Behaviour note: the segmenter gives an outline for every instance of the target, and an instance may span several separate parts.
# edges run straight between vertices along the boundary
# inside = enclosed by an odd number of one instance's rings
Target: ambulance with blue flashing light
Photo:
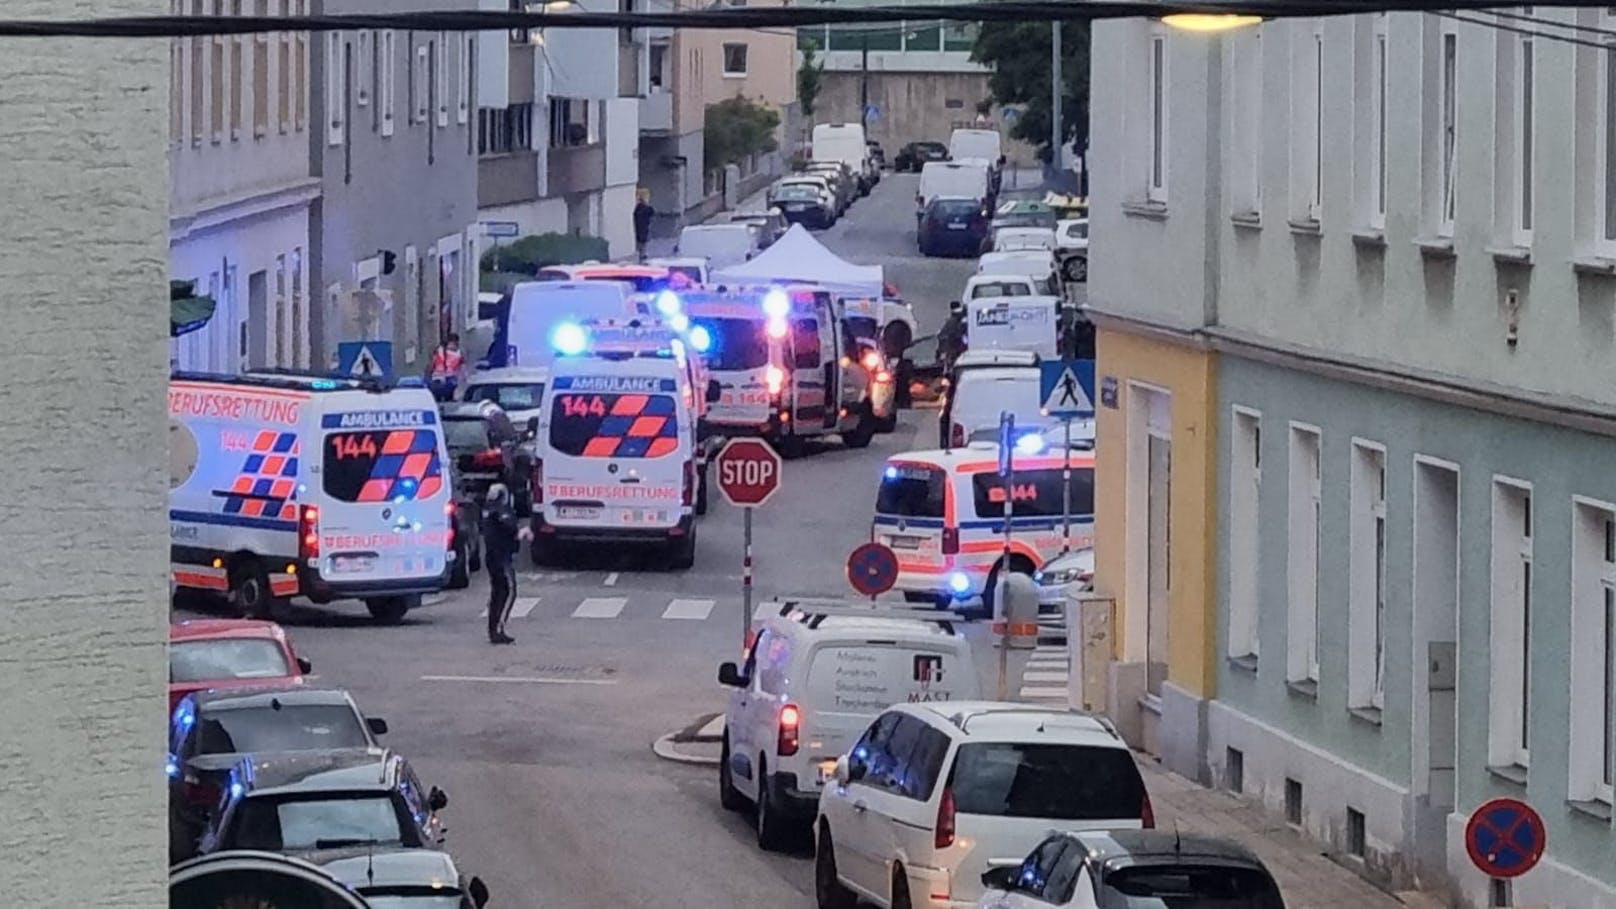
[[[651,314],[651,305],[644,295],[638,294],[631,283],[615,280],[552,281],[525,281],[515,285],[502,301],[496,325],[495,336],[486,359],[489,368],[522,367],[546,367],[555,354],[554,333],[562,326],[597,320],[624,320]]]
[[[994,587],[1005,567],[1004,513],[1007,490],[999,471],[999,445],[995,442],[978,442],[951,449],[908,452],[890,457],[884,464],[872,525],[872,539],[891,548],[898,557],[899,573],[895,586],[912,602],[932,602],[944,607],[981,597],[984,610],[991,613]],[[1063,550],[1063,474],[1066,456],[1039,431],[1018,437],[1013,456],[1010,571],[1029,576]],[[1092,449],[1074,447],[1070,454],[1071,548],[1092,546],[1095,461]]]
[[[708,365],[719,386],[719,396],[707,418],[714,432],[730,436],[750,435],[764,437],[790,457],[801,453],[805,440],[839,433],[847,447],[866,448],[880,424],[871,404],[871,377],[852,361],[833,296],[819,287],[762,286],[681,295],[692,323],[706,331]]]
[[[532,558],[536,565],[552,564],[565,543],[647,544],[662,551],[670,567],[680,571],[694,565],[697,515],[706,508],[706,460],[698,433],[696,400],[703,397],[693,380],[688,354],[678,337],[665,344],[642,344],[614,336],[614,325],[568,325],[557,332],[558,348],[540,417],[536,442]]]
[[[175,372],[169,386],[171,481],[171,576],[175,587],[224,594],[248,617],[266,617],[293,595],[320,603],[359,598],[378,622],[396,623],[426,595],[446,588],[454,555],[449,464],[435,399],[424,387],[286,373],[231,376]]]
[[[574,265],[559,265],[546,267],[538,271],[536,277],[543,281],[614,281],[630,284],[635,294],[654,294],[676,284],[684,286],[689,283],[683,275],[675,279],[668,268],[652,264],[602,263],[595,260]]]

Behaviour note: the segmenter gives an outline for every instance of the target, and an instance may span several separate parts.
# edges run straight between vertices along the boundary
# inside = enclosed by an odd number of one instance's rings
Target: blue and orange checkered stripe
[[[224,510],[226,514],[287,520],[296,520],[297,476],[299,467],[300,445],[295,433],[267,430],[256,433],[252,447],[225,498]]]
[[[442,487],[442,467],[437,451],[437,436],[430,431],[396,430],[389,432],[371,469],[370,477],[361,489],[357,502],[385,502],[401,497],[408,499],[430,498]]]
[[[679,443],[675,401],[672,397],[661,395],[625,394],[618,398],[583,452],[584,457],[609,458],[655,458],[677,451]]]

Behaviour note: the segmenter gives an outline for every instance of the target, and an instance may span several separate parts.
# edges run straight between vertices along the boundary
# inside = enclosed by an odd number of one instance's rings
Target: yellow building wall
[[[1146,565],[1128,565],[1126,491],[1129,380],[1163,388],[1171,393],[1171,496],[1168,520],[1171,526],[1168,680],[1201,697],[1213,697],[1216,683],[1217,433],[1216,359],[1210,352],[1152,337],[1101,328],[1097,333],[1097,384],[1111,376],[1117,384],[1116,409],[1097,402],[1095,536],[1096,590],[1116,599],[1115,658],[1126,653],[1129,609],[1147,610],[1147,602],[1128,603],[1126,578],[1129,570],[1145,572]]]

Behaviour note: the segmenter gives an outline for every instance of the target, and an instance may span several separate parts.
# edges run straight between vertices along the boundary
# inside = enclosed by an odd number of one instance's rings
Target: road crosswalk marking
[[[1029,656],[1028,661],[1022,673],[1019,695],[1024,699],[1065,701],[1069,695],[1070,672],[1069,651],[1066,646],[1037,646]]]
[[[582,601],[572,614],[573,618],[604,619],[616,618],[622,611],[627,602],[626,598],[599,598],[591,597]]]
[[[673,619],[701,621],[706,619],[715,605],[715,601],[710,599],[673,599],[661,616],[665,619]]]
[[[1066,699],[1069,690],[1064,686],[1023,686],[1020,691],[1020,696],[1024,698],[1051,699]]]
[[[513,618],[523,618],[530,614],[540,601],[540,597],[519,597],[515,599],[510,615]]]
[[[1025,671],[1022,676],[1023,682],[1065,682],[1068,678],[1068,672],[1046,671]]]

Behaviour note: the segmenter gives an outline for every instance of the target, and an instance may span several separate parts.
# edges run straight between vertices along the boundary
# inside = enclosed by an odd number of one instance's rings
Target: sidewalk
[[[1396,909],[1407,906],[1432,909],[1443,905],[1419,894],[1390,895],[1324,855],[1320,845],[1310,841],[1254,803],[1225,792],[1209,789],[1161,768],[1153,758],[1137,754],[1140,771],[1152,801],[1157,828],[1213,836],[1232,839],[1246,845],[1263,860],[1280,885],[1288,909]],[[682,729],[662,736],[653,745],[653,751],[663,759],[696,766],[717,766],[723,728],[722,714],[704,714]]]
[[[766,203],[768,186],[749,196],[741,198],[733,209],[720,209],[703,221],[691,221],[690,225],[699,224],[723,223],[728,221],[731,212],[756,210],[764,208]],[[646,252],[648,258],[669,257],[673,255],[673,249],[677,240],[676,236],[659,236],[653,235],[647,243]]]

